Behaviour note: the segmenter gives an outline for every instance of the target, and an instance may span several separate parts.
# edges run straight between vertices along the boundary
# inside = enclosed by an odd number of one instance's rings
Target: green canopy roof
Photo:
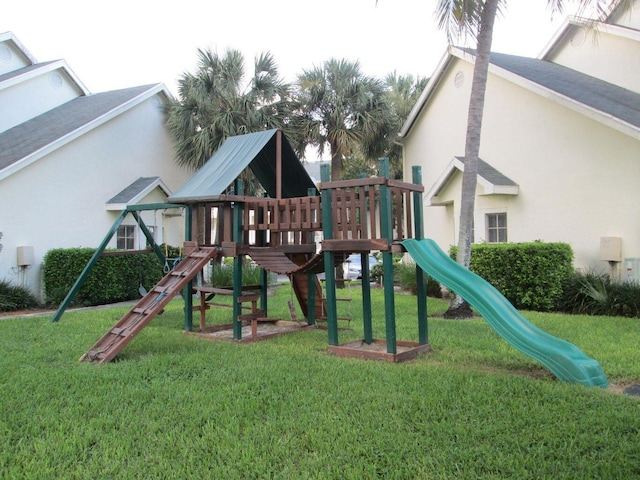
[[[169,201],[175,203],[195,203],[208,201],[224,193],[227,189],[246,167],[250,168],[269,196],[276,197],[276,144],[278,129],[229,137],[200,170],[195,173],[188,181],[169,197]],[[282,134],[282,198],[307,196],[309,188],[316,188],[313,182],[285,136]]]

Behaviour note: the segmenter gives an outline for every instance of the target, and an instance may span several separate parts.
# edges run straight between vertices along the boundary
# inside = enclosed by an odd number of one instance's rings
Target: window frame
[[[136,250],[136,230],[137,230],[135,225],[119,225],[116,235],[116,248],[120,250]]]
[[[497,212],[485,213],[485,224],[486,242],[491,244],[500,243],[508,243],[508,223],[507,212],[503,211],[501,212]],[[492,226],[492,219],[496,221]]]

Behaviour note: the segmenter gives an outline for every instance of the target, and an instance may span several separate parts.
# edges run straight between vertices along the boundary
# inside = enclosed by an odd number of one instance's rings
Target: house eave
[[[633,138],[640,139],[640,127],[629,123],[619,118],[587,105],[549,88],[539,84],[501,67],[491,63],[489,67],[489,72],[498,76],[535,94],[541,97],[545,98],[591,119],[607,126]]]
[[[127,111],[156,94],[162,94],[167,98],[171,97],[163,84],[156,84],[149,88],[149,89],[106,113],[96,118],[82,126],[58,138],[54,141],[24,157],[18,161],[6,167],[0,171],[0,181],[10,176],[20,170],[32,164],[47,155],[94,129],[109,121]]]
[[[450,52],[453,47],[449,47],[441,59],[420,96],[416,103],[410,112],[406,120],[399,131],[397,136],[400,143],[409,134],[411,129],[421,113],[423,108],[435,91],[441,80],[443,74],[447,69],[449,64],[452,60],[452,56]]]
[[[432,206],[446,205],[452,203],[450,200],[445,200],[440,198],[440,194],[453,177],[457,171],[464,172],[465,165],[458,157],[454,157],[445,168],[441,174],[431,187],[425,194],[425,205]],[[515,196],[519,195],[519,186],[516,184],[504,185],[495,183],[486,178],[479,173],[477,177],[478,183],[484,191],[479,195],[485,196],[494,195],[510,195]]]
[[[141,203],[139,202],[156,189],[160,189],[167,198],[173,193],[162,180],[161,178],[158,178],[151,183],[137,194],[126,202],[117,202],[111,203],[107,202],[105,205],[105,209],[109,211],[121,211],[129,206]]]

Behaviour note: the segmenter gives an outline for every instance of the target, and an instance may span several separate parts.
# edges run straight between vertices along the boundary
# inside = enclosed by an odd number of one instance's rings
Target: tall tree
[[[167,124],[174,138],[178,163],[196,171],[204,164],[229,136],[254,132],[272,128],[285,128],[290,120],[293,108],[291,100],[291,86],[280,77],[274,58],[270,53],[263,53],[255,59],[253,75],[247,79],[244,56],[237,50],[229,49],[221,56],[210,50],[199,50],[196,73],[185,72],[178,81],[179,98],[170,102],[167,108]],[[250,175],[245,171],[245,179],[249,181],[249,188],[256,189]]]
[[[388,121],[390,124],[390,130],[391,135],[384,137],[383,156],[390,158],[391,176],[398,179],[402,179],[402,149],[399,144],[395,142],[395,136],[406,120],[428,82],[428,78],[422,77],[415,78],[411,75],[398,75],[395,71],[386,75],[384,81],[386,102],[388,110]]]
[[[461,192],[458,246],[457,251],[457,261],[466,268],[470,266],[473,228],[473,220],[483,113],[490,55],[495,19],[506,7],[507,0],[439,0],[436,9],[439,27],[446,30],[450,43],[453,38],[470,37],[476,42],[476,52],[468,114],[465,144],[465,166],[463,174]],[[605,16],[617,4],[632,0],[577,0],[572,2],[563,0],[547,0],[547,6],[553,14],[561,14],[569,2],[577,5],[577,13],[580,14],[589,8],[595,8],[600,16]],[[450,318],[462,318],[471,316],[471,310],[464,300],[456,295],[452,299],[446,316]]]
[[[384,100],[384,86],[380,80],[365,75],[361,72],[359,63],[346,60],[330,59],[321,66],[317,66],[300,74],[297,80],[297,97],[301,114],[299,127],[304,133],[307,143],[316,147],[321,155],[328,147],[331,157],[331,180],[340,180],[344,159],[359,149],[365,157],[371,157],[379,154],[380,137],[385,135],[387,112]]]

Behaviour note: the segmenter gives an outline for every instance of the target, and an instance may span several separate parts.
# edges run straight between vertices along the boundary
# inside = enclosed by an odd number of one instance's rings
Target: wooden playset
[[[184,258],[80,359],[100,363],[111,361],[166,305],[174,296],[182,292],[185,302],[185,331],[205,334],[229,328],[235,341],[249,341],[264,338],[260,331],[261,325],[283,321],[268,315],[267,274],[271,272],[288,276],[305,321],[295,323],[301,328],[312,328],[320,321],[327,323],[329,352],[337,355],[403,361],[429,349],[428,341],[425,278],[418,267],[417,323],[419,342],[404,342],[396,339],[394,292],[393,281],[384,282],[385,322],[385,338],[374,338],[373,329],[368,256],[371,251],[381,251],[384,278],[393,278],[392,253],[402,251],[401,241],[407,238],[422,239],[422,188],[419,167],[413,170],[413,184],[388,179],[388,159],[380,159],[380,177],[330,182],[328,165],[322,172],[322,180],[317,189],[280,129],[229,138],[207,163],[163,205],[137,206],[137,209],[185,207],[185,235]],[[339,345],[336,287],[336,267],[352,254],[360,254],[362,259],[362,312],[364,336],[361,342]],[[208,285],[200,273],[207,264],[218,261],[221,257],[233,258],[233,288],[221,288]],[[232,323],[224,326],[207,326],[206,311],[220,306],[217,296],[232,297]],[[244,196],[240,174],[245,167],[250,168],[268,195],[264,197]],[[261,284],[249,289],[242,287],[242,269],[247,256],[262,269]],[[58,320],[89,269],[89,264],[53,319]],[[101,246],[102,251],[116,230],[114,225]],[[199,329],[193,326],[193,312],[199,312]],[[326,277],[324,290],[317,276],[322,273]],[[200,243],[191,240],[200,237]]]

